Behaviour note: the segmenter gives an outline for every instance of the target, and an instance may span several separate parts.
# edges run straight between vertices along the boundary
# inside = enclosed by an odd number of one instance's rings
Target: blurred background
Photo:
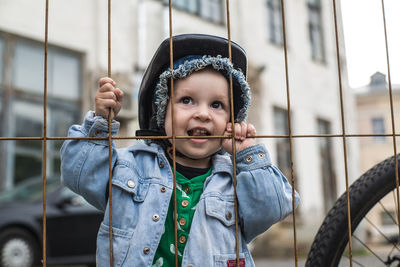
[[[47,136],[65,137],[71,124],[80,124],[85,113],[94,107],[94,97],[99,78],[107,75],[107,1],[89,0],[50,0],[49,20],[48,95]],[[342,134],[342,129],[333,8],[332,1],[312,0],[285,0],[286,34],[288,49],[288,69],[293,135]],[[380,0],[347,0],[337,3],[337,12],[345,128],[346,134],[392,134],[384,36]],[[2,126],[0,130],[1,137],[41,137],[43,129],[43,106],[45,1],[33,0],[0,0],[0,115]],[[248,52],[248,78],[252,91],[252,106],[248,121],[256,125],[258,135],[287,135],[289,130],[283,41],[281,0],[230,0],[231,38]],[[121,123],[120,136],[133,136],[137,127],[137,95],[141,79],[147,65],[160,42],[169,36],[168,15],[168,0],[112,0],[112,77],[125,94],[123,109],[117,118]],[[342,137],[296,137],[293,141],[293,166],[296,190],[300,193],[301,199],[296,218],[298,249],[300,258],[304,258],[323,219],[336,200],[345,190],[345,178]],[[6,195],[20,188],[31,188],[30,181],[41,181],[42,167],[42,140],[1,140],[0,145],[0,188],[5,202],[16,201],[18,197]],[[204,33],[227,37],[225,0],[173,0],[173,33]],[[351,183],[369,168],[393,154],[392,137],[347,137],[348,176]],[[292,218],[289,217],[252,242],[252,252],[260,266],[279,259],[293,259],[294,251]],[[395,122],[399,115],[400,73],[399,50],[400,42],[394,35],[400,21],[395,11],[400,9],[399,3],[394,0],[386,0],[386,4]],[[94,226],[101,217],[76,196],[58,192],[54,201],[56,218],[77,212],[76,218],[83,218],[83,214],[92,213]],[[288,138],[265,138],[256,140],[268,147],[272,160],[287,176],[291,178],[291,162]],[[47,141],[47,174],[59,181],[60,156],[59,151],[63,141]],[[387,214],[377,211],[370,217],[391,235],[396,235],[396,225],[387,218]],[[35,236],[40,229],[32,230],[28,226],[20,231],[31,236],[30,244],[41,245],[40,237]],[[78,252],[73,250],[69,252],[62,251],[53,255],[54,259],[75,254],[92,259],[89,252]],[[359,228],[368,233],[369,242],[383,243],[366,224]],[[4,231],[9,225],[0,223],[0,251],[4,246]],[[395,213],[394,201],[388,201],[388,212]],[[133,141],[116,141],[119,147],[130,145]],[[49,245],[49,251],[61,241],[61,236]],[[9,209],[1,212],[1,217],[10,215]],[[28,198],[27,202],[39,201],[39,197]],[[27,190],[19,195],[32,195]],[[77,221],[75,227],[84,223]],[[61,230],[54,222],[54,228]]]

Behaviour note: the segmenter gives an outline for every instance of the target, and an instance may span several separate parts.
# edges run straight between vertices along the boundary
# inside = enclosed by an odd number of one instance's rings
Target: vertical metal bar
[[[173,190],[174,212],[174,217],[173,215],[174,223],[174,233],[175,255],[175,266],[178,267],[178,237],[177,230],[178,232],[177,221],[177,201],[176,178],[176,146],[175,126],[174,105],[174,81],[172,76],[173,68],[173,50],[172,15],[172,0],[169,0],[169,34],[170,40],[169,38],[170,50],[170,66],[171,76],[170,80],[171,84],[171,96],[170,96],[172,124],[171,123],[172,131],[172,141],[173,173]]]
[[[11,86],[12,82],[12,72],[11,68],[3,68],[1,75],[3,75],[3,92],[0,111],[0,121],[8,127],[3,126],[0,132],[0,136],[9,136],[9,127],[11,119],[11,108],[12,90]],[[0,162],[0,175],[6,178],[4,181],[0,182],[0,190],[4,190],[10,182],[7,176],[8,163],[10,160],[8,156],[9,146],[9,142],[0,142],[0,159],[2,159]],[[5,39],[5,52],[0,60],[4,60],[4,66],[11,66],[12,58],[14,51],[15,47],[14,40],[7,35]]]
[[[49,0],[46,0],[45,23],[45,28],[44,61],[44,88],[43,121],[43,152],[42,165],[43,171],[42,169],[43,181],[42,193],[43,203],[43,215],[42,222],[43,234],[42,238],[43,242],[43,246],[42,251],[43,255],[42,259],[43,267],[45,267],[47,263],[46,246],[47,244],[46,239],[47,234],[46,205],[46,183],[47,155],[47,70],[48,64],[47,66],[48,58],[48,40],[49,6]]]
[[[399,193],[399,182],[398,165],[397,154],[396,135],[394,115],[392,88],[390,68],[390,64],[388,44],[387,33],[386,20],[385,11],[384,0],[381,0],[383,21],[385,41],[386,58],[387,64],[388,81],[389,93],[390,102],[391,120],[392,131],[393,147],[395,167],[396,191],[396,197],[397,203],[396,202],[397,213],[397,217],[399,223],[400,221],[400,216]],[[400,237],[400,223],[396,224],[398,225],[399,235]]]
[[[108,77],[111,77],[111,0],[108,0]]]
[[[284,0],[281,0],[281,5],[282,17],[281,15],[282,23],[283,37],[284,53],[285,69],[286,91],[287,102],[288,116],[289,148],[290,154],[291,175],[292,191],[292,205],[293,227],[294,252],[295,260],[295,266],[298,267],[298,254],[297,239],[296,220],[295,197],[295,178],[294,174],[293,153],[293,145],[292,128],[291,113],[290,90],[289,82],[288,65],[287,45],[287,41],[286,36],[287,36],[286,29],[285,9]]]
[[[230,108],[232,127],[232,152],[233,174],[233,180],[234,196],[235,230],[235,237],[236,259],[236,267],[239,267],[240,262],[239,251],[239,237],[238,214],[238,206],[236,186],[237,186],[236,167],[236,153],[235,130],[234,110],[233,91],[233,85],[232,74],[230,74]],[[230,13],[229,0],[226,0],[226,5],[227,25],[228,45],[229,61],[232,62],[231,40],[230,19]]]
[[[112,108],[110,108],[108,118],[108,138],[109,160],[109,179],[108,183],[109,199],[109,254],[110,266],[113,267],[113,237],[112,214],[112,131],[111,124],[112,120],[113,112]],[[108,77],[111,77],[111,0],[108,0]]]
[[[349,254],[350,266],[352,267],[352,240],[351,221],[350,198],[349,188],[348,175],[347,157],[346,134],[344,112],[343,95],[342,84],[341,69],[340,52],[337,21],[336,6],[336,0],[333,0],[334,23],[335,29],[335,38],[336,48],[337,64],[338,78],[340,98],[341,119],[343,148],[344,157],[345,177],[346,190],[347,206],[348,231],[349,245]]]

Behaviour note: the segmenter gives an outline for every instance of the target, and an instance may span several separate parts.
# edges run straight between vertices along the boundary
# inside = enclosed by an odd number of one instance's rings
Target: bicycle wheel
[[[346,193],[344,193],[335,203],[325,218],[316,236],[309,252],[305,266],[310,267],[319,266],[338,266],[348,242],[348,230]],[[376,165],[364,174],[351,185],[349,189],[350,197],[351,223],[352,234],[361,221],[372,208],[391,191],[395,189],[395,170],[394,157],[391,157]],[[382,266],[390,266],[390,264],[383,264]],[[399,154],[396,159],[399,161]]]

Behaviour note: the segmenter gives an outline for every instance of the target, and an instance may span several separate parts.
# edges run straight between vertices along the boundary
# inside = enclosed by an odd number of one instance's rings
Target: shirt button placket
[[[186,194],[189,194],[191,191],[191,189],[189,185],[185,186],[184,190]]]
[[[186,237],[184,236],[180,236],[179,238],[179,242],[182,244],[184,244],[186,241]]]
[[[183,200],[181,204],[182,204],[182,207],[187,207],[189,205],[189,201],[187,200]]]
[[[185,226],[186,224],[186,219],[185,218],[181,218],[179,221],[179,223],[181,226]]]

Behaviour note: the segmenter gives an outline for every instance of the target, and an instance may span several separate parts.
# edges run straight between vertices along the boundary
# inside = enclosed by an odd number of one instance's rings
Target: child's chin
[[[193,159],[198,160],[209,158],[215,154],[215,153],[219,151],[218,150],[216,151],[208,151],[204,153],[205,152],[201,153],[187,153],[187,155],[186,156]]]

